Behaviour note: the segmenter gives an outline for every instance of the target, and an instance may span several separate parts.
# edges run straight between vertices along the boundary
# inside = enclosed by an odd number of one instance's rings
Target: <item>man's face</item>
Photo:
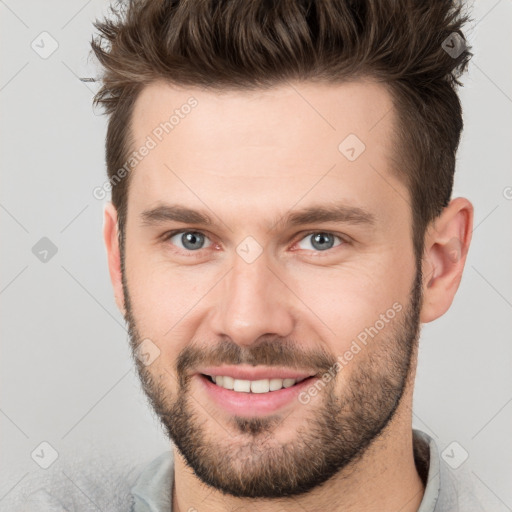
[[[189,465],[205,483],[239,497],[273,497],[300,494],[320,484],[357,459],[392,419],[405,388],[419,326],[420,282],[413,251],[408,189],[391,171],[393,111],[389,94],[378,84],[355,82],[338,85],[300,84],[264,91],[219,93],[178,89],[160,83],[147,86],[138,98],[133,115],[134,149],[142,147],[150,138],[156,142],[131,175],[125,235],[123,288],[132,346],[150,354],[148,360],[135,358],[143,386],[166,430]],[[290,387],[258,393],[238,391],[248,384],[234,380],[259,380],[252,389],[261,391],[281,377],[309,378]],[[171,207],[201,211],[212,223],[172,218]],[[290,220],[292,215],[310,209],[338,210],[337,217],[320,214]],[[178,109],[181,115],[168,134],[157,128]],[[233,376],[223,381],[234,390],[223,389],[204,375]],[[182,108],[192,95],[198,103],[192,108]],[[254,379],[244,379],[236,370],[253,372]]]

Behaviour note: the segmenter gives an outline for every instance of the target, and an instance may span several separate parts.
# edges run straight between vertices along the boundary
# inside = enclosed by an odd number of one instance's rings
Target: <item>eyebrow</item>
[[[204,212],[177,205],[162,205],[151,209],[143,211],[141,215],[143,225],[150,225],[162,223],[169,221],[173,221],[192,224],[212,225],[212,222],[209,216]]]
[[[375,215],[359,207],[354,207],[336,203],[329,205],[314,205],[298,210],[291,211],[274,221],[269,230],[274,231],[279,228],[289,226],[294,227],[306,224],[333,222],[337,222],[358,225],[365,224],[371,226],[375,224]],[[143,211],[141,215],[143,225],[154,225],[172,221],[184,223],[211,226],[213,222],[210,216],[204,211],[191,209],[181,205],[161,205],[154,208]]]
[[[276,227],[289,225],[296,226],[307,224],[329,222],[337,222],[351,224],[360,224],[375,225],[375,216],[371,213],[361,208],[344,205],[335,203],[330,205],[315,205],[298,210],[292,211],[285,215],[274,224],[272,229],[276,229]]]

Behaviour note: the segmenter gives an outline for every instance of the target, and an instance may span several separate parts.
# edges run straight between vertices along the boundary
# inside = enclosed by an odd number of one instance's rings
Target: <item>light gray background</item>
[[[124,323],[113,299],[101,234],[103,202],[95,199],[91,191],[105,181],[104,148],[106,121],[90,104],[97,85],[80,83],[78,76],[94,76],[94,61],[88,58],[93,19],[107,13],[106,1],[56,0],[43,2],[0,0],[1,34],[0,116],[1,130],[1,169],[0,218],[2,231],[0,288],[1,312],[1,391],[0,414],[2,476],[0,480],[0,499],[31,475],[43,471],[30,456],[43,440],[52,445],[62,461],[81,453],[113,451],[129,453],[135,460],[153,457],[170,447],[144,398],[130,357]],[[465,274],[453,306],[444,317],[423,327],[414,408],[414,424],[434,437],[442,450],[455,441],[469,453],[468,461],[483,492],[494,498],[498,510],[512,510],[512,340],[512,231],[511,227],[512,199],[511,149],[512,141],[512,1],[481,0],[474,6],[472,27],[467,33],[474,55],[460,92],[464,110],[465,127],[459,153],[454,196],[467,196],[475,205],[475,228]],[[44,60],[30,45],[45,30],[59,43],[56,51]],[[43,264],[31,250],[42,237],[48,237],[58,248],[57,254]],[[50,39],[45,39],[45,50],[50,48]]]

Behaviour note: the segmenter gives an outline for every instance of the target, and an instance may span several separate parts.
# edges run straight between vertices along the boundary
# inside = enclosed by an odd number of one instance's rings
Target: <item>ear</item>
[[[449,309],[460,283],[470,243],[473,226],[473,206],[466,198],[457,198],[452,200],[437,218],[433,221],[426,231],[422,264],[423,282],[423,302],[420,317],[420,321],[424,323],[432,321],[440,317]]]
[[[125,316],[126,310],[125,311],[124,295],[122,283],[121,262],[119,246],[118,223],[117,210],[110,201],[105,205],[104,214],[103,236],[108,258],[108,264],[110,276],[114,292],[116,303],[123,316]]]

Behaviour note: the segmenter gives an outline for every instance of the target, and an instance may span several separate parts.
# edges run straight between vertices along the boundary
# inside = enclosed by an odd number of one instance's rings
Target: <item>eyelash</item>
[[[323,253],[327,253],[326,256],[331,255],[333,251],[349,243],[348,237],[345,235],[340,235],[329,231],[313,230],[305,233],[300,233],[300,238],[295,239],[294,245],[311,235],[320,233],[334,236],[340,240],[340,244],[324,251],[311,251],[318,255],[314,257],[323,257]],[[203,231],[190,229],[182,229],[166,232],[162,237],[163,241],[167,242],[174,236],[178,234],[189,233],[198,233],[209,239],[211,238]],[[177,248],[177,251],[190,257],[199,256],[202,251],[202,249],[194,251],[186,251]]]

